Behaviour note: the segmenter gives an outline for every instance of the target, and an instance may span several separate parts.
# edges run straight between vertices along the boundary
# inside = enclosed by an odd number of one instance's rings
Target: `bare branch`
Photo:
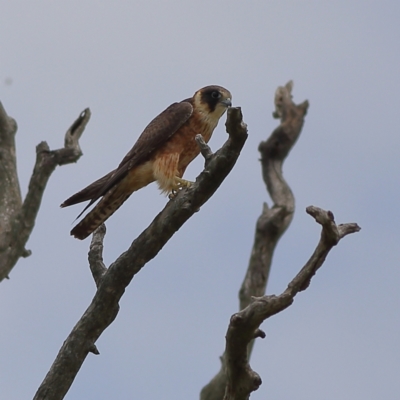
[[[14,119],[8,116],[1,102],[0,103],[0,255],[8,249],[9,243],[7,238],[12,228],[12,222],[16,213],[19,211],[22,203],[21,194],[17,171],[15,141],[15,134],[17,130],[17,125]]]
[[[272,133],[268,140],[260,143],[259,148],[261,155],[261,160],[263,177],[269,193],[274,203],[270,209],[264,203],[263,212],[257,220],[254,243],[246,275],[239,293],[241,310],[249,304],[252,296],[262,296],[265,292],[270,270],[273,253],[278,241],[289,225],[292,220],[295,207],[295,202],[293,194],[282,173],[282,166],[285,159],[296,142],[300,134],[308,107],[308,101],[297,106],[292,100],[291,90],[294,86],[291,81],[282,87],[278,87],[275,96],[275,104],[276,110],[274,115],[281,119],[281,123]]]
[[[345,235],[339,233],[340,228],[333,222],[333,215],[330,211],[326,211],[313,207],[308,207],[307,212],[312,215],[322,226],[321,238],[314,253],[306,264],[289,284],[287,289],[280,296],[266,296],[255,298],[246,308],[232,316],[226,336],[226,347],[224,356],[227,385],[224,400],[247,400],[251,392],[257,390],[261,382],[261,378],[251,368],[248,361],[248,347],[255,337],[266,337],[260,332],[259,327],[264,320],[284,310],[292,304],[297,293],[307,288],[312,278],[323,263],[328,253]],[[356,224],[345,224],[340,226],[343,233],[347,234],[357,232],[361,229]]]
[[[260,143],[259,148],[261,155],[262,174],[268,191],[274,203],[270,208],[264,203],[262,213],[257,221],[254,242],[247,271],[239,293],[240,303],[240,309],[244,309],[251,303],[254,296],[259,297],[264,295],[269,275],[273,253],[278,241],[289,225],[293,217],[294,209],[294,196],[282,173],[282,165],[286,157],[294,145],[300,134],[308,107],[308,102],[297,105],[293,102],[291,92],[294,84],[290,82],[284,86],[278,88],[275,94],[275,109],[274,116],[281,119],[280,124],[266,141]],[[222,356],[222,363],[220,372],[201,390],[200,400],[222,400],[227,382],[227,377],[224,365],[226,358]],[[249,356],[252,349],[252,341],[248,349]]]
[[[90,108],[86,108],[74,122],[71,126],[67,131],[65,135],[64,142],[64,148],[76,148],[78,153],[81,154],[81,148],[80,150],[79,140],[82,135],[87,124],[91,116]]]
[[[8,116],[1,102],[0,103],[0,139],[2,146],[1,145],[2,149],[4,145],[8,142],[10,147],[14,145],[12,138],[15,134],[17,130],[17,126],[16,122],[12,117]]]
[[[90,109],[84,110],[66,133],[65,147],[51,152],[46,142],[41,142],[36,149],[36,161],[30,181],[27,195],[22,204],[16,167],[16,154],[14,140],[17,125],[6,114],[2,106],[0,106],[0,138],[1,142],[0,181],[0,233],[0,281],[7,277],[12,269],[20,258],[29,256],[31,251],[24,249],[34,227],[35,221],[48,180],[57,166],[76,162],[82,154],[79,145],[78,140],[90,118]]]
[[[232,169],[247,138],[247,130],[243,122],[240,108],[228,108],[227,127],[229,137],[223,147],[214,154],[192,187],[182,190],[171,200],[167,204],[163,210],[153,221],[150,225],[108,269],[103,276],[91,304],[76,325],[64,343],[46,377],[33,399],[62,399],[67,392],[88,353],[101,334],[114,320],[119,310],[119,301],[125,290],[136,273],[150,260],[155,257],[161,249],[181,226],[209,199]]]
[[[293,297],[300,291],[304,290],[309,286],[311,279],[324,262],[327,255],[333,246],[335,246],[339,241],[341,239],[348,234],[358,232],[361,228],[355,223],[344,224],[337,226],[334,221],[333,213],[330,211],[326,211],[314,206],[309,206],[306,210],[308,214],[314,217],[317,223],[321,224],[323,228],[320,241],[311,258],[289,285],[285,292]]]
[[[202,135],[198,134],[199,135],[196,135],[195,139],[197,143],[200,148],[200,151],[205,160],[206,163],[210,160],[213,154],[210,148],[204,140]]]
[[[97,287],[99,286],[103,277],[107,270],[104,264],[103,259],[103,243],[106,232],[106,227],[104,223],[97,228],[93,234],[89,252],[88,257],[90,268]]]

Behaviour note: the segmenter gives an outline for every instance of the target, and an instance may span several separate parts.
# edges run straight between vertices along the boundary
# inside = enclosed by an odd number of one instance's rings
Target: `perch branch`
[[[181,226],[209,199],[232,169],[247,138],[247,128],[243,122],[240,108],[229,108],[226,126],[229,134],[229,138],[220,150],[213,154],[203,172],[197,177],[196,181],[192,187],[180,191],[177,196],[170,200],[145,231],[134,240],[128,250],[121,255],[108,269],[103,275],[93,300],[64,343],[55,360],[34,398],[36,400],[50,399],[54,400],[63,398],[67,392],[88,353],[101,334],[114,320],[119,310],[119,301],[125,290],[136,273],[150,260],[155,257],[161,249]]]
[[[0,173],[0,188],[9,189],[6,191],[2,190],[0,205],[0,281],[7,277],[12,269],[16,264],[20,257],[26,257],[30,255],[30,251],[24,248],[34,227],[36,218],[48,180],[57,166],[76,162],[82,154],[78,141],[84,130],[90,118],[90,109],[85,109],[67,131],[65,138],[65,146],[60,149],[51,151],[46,142],[41,142],[36,148],[36,160],[33,172],[29,183],[28,192],[23,202],[21,200],[18,177],[16,171],[16,154],[14,140],[17,125],[6,114],[1,105],[0,110],[0,136],[1,144],[5,143],[9,146],[1,146],[2,157],[0,169],[6,173]]]

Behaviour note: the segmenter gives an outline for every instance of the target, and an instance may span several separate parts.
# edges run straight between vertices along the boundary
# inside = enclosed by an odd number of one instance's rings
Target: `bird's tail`
[[[99,192],[104,186],[107,182],[114,174],[116,170],[114,170],[109,173],[91,184],[80,191],[76,193],[63,202],[60,207],[64,208],[73,205],[90,200],[94,199],[94,198],[98,199]]]
[[[132,192],[122,192],[116,188],[108,192],[100,201],[71,231],[71,235],[78,239],[82,240],[87,237],[104,222],[125,202]]]

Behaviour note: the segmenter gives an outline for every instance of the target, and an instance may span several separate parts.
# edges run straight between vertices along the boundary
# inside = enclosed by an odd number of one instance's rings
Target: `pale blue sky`
[[[400,391],[399,248],[399,131],[400,3],[395,1],[318,1],[248,2],[204,1],[200,2],[104,1],[4,1],[0,2],[0,98],[9,114],[17,120],[18,169],[24,194],[34,164],[36,144],[45,139],[53,149],[62,146],[65,131],[84,108],[91,107],[92,118],[80,143],[85,154],[77,164],[58,168],[50,180],[28,248],[33,256],[18,263],[9,280],[1,283],[0,377],[1,397],[8,400],[31,399],[71,329],[86,308],[96,290],[87,263],[88,240],[79,242],[68,235],[80,207],[61,210],[58,205],[68,196],[116,166],[151,119],[171,103],[190,96],[203,85],[216,84],[227,87],[233,94],[233,104],[242,106],[250,137],[236,166],[215,196],[181,229],[156,258],[135,277],[122,300],[120,315],[97,343],[101,356],[89,355],[66,399],[142,399],[197,398],[200,390],[217,372],[229,318],[237,309],[237,293],[247,266],[256,220],[267,197],[260,174],[257,147],[278,124],[272,118],[274,90],[293,78],[295,102],[311,101],[302,135],[283,168],[296,197],[296,217],[276,250],[268,293],[279,293],[310,256],[319,238],[320,229],[304,210],[310,204],[333,210],[337,222],[358,222],[363,231],[345,238],[333,251],[307,291],[300,294],[291,308],[264,323],[267,339],[257,341],[251,364],[264,381],[252,399],[347,400],[397,400]],[[167,201],[153,185],[135,194],[107,223],[105,261],[112,262],[151,221]],[[209,145],[216,150],[227,138],[222,121]],[[188,170],[185,177],[192,180],[202,169],[203,161],[199,158]]]

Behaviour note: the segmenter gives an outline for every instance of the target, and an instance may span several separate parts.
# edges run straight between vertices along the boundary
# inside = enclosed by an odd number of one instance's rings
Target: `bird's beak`
[[[231,107],[232,106],[231,99],[229,98],[227,98],[221,101],[221,103],[225,106],[227,107]]]

